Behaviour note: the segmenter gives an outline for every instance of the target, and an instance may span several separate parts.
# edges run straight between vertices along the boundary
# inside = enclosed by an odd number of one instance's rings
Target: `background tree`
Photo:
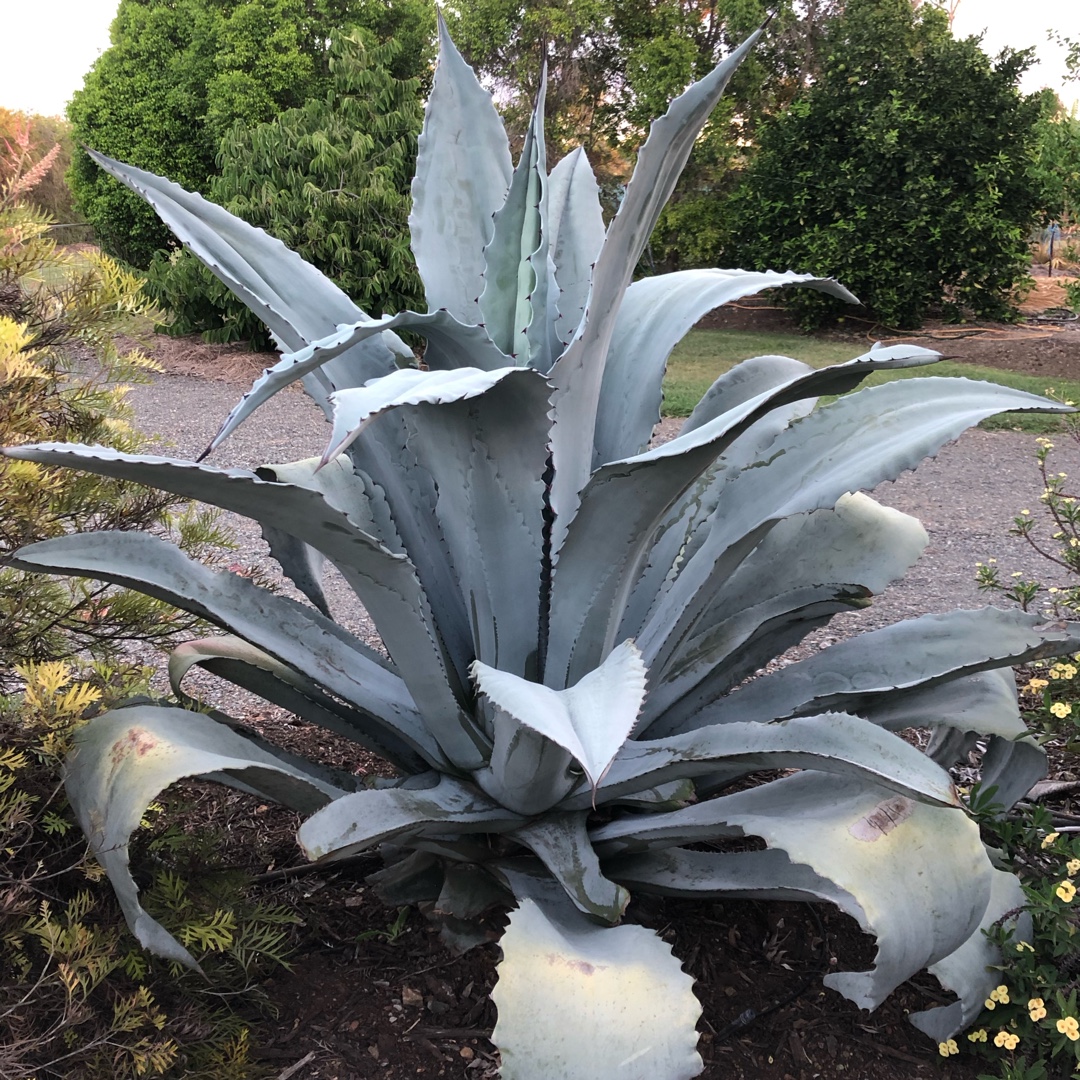
[[[205,192],[218,171],[215,161],[221,139],[237,121],[249,127],[273,120],[279,113],[325,97],[331,86],[329,42],[334,32],[349,25],[368,25],[382,37],[395,33],[404,39],[396,73],[400,78],[426,69],[434,9],[426,0],[403,0],[391,5],[364,0],[121,0],[111,31],[111,46],[96,62],[68,109],[77,139],[106,154],[170,177],[186,187]],[[158,251],[168,246],[170,234],[141,200],[103,174],[89,158],[77,154],[69,178],[78,206],[90,221],[105,251],[143,269]]]
[[[416,305],[423,297],[408,243],[409,188],[422,116],[418,79],[397,79],[391,73],[404,47],[396,38],[380,44],[369,31],[335,37],[330,60],[333,84],[325,97],[281,114],[268,123],[249,128],[237,122],[221,142],[219,173],[207,194],[214,201],[275,236],[327,274],[360,306],[375,313]],[[267,342],[265,327],[189,252],[176,248],[170,254],[158,253],[149,273],[153,295],[173,314],[173,332],[203,331],[208,340]]]
[[[991,62],[974,38],[957,41],[950,36],[945,13],[926,4],[913,13],[909,0],[848,0],[845,10],[827,29],[825,65],[813,84],[785,112],[761,127],[759,148],[734,201],[733,240],[717,255],[725,264],[753,267],[780,266],[838,276],[885,322],[903,328],[918,326],[931,307],[941,305],[950,316],[969,310],[980,316],[999,318],[1010,315],[1010,294],[1028,272],[1027,234],[1041,207],[1040,185],[1030,171],[1042,103],[1037,95],[1022,97],[1015,86],[1031,55],[1007,51]],[[840,309],[824,296],[787,297],[805,326],[818,325]]]
[[[769,34],[735,74],[732,86],[696,144],[693,157],[659,225],[652,251],[669,266],[699,265],[718,241],[722,200],[731,166],[742,159],[748,140],[760,118],[782,107],[816,70],[822,24],[840,0],[810,0],[797,8],[788,0],[610,0],[470,0],[448,19],[456,42],[493,91],[512,138],[523,135],[544,59],[551,75],[545,103],[549,161],[555,162],[570,148],[582,144],[597,172],[608,212],[614,211],[651,118],[664,112],[670,100],[712,68],[722,56],[773,13]]]
[[[1034,172],[1043,187],[1043,206],[1045,220],[1073,224],[1080,222],[1080,118],[1064,109],[1050,91],[1045,91],[1046,110],[1037,127],[1038,142]]]

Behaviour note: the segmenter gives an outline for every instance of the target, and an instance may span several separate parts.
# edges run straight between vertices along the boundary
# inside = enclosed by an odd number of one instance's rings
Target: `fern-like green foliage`
[[[252,989],[255,979],[286,962],[297,917],[286,909],[247,901],[243,875],[215,871],[215,854],[221,838],[210,830],[194,837],[147,819],[139,840],[159,865],[144,896],[154,912],[176,924],[185,942],[200,957],[216,988],[240,991],[231,1010],[205,994],[206,980],[167,963],[149,960],[126,932],[100,867],[86,856],[56,773],[85,712],[145,687],[121,679],[104,663],[80,673],[67,662],[49,662],[18,667],[21,691],[0,701],[0,845],[6,854],[0,864],[0,1040],[0,1077],[61,1076],[79,1080],[179,1077],[213,1080],[251,1080],[261,1073],[249,1057],[252,1023],[259,1023],[262,998]],[[197,876],[187,871],[197,862],[203,871]],[[184,876],[169,867],[184,866]]]
[[[39,440],[76,438],[124,450],[142,449],[148,441],[135,430],[126,397],[128,385],[146,380],[156,367],[140,349],[121,349],[117,336],[147,327],[155,312],[137,279],[109,257],[93,252],[74,254],[61,250],[49,236],[49,215],[23,202],[34,167],[12,175],[0,197],[0,440],[13,445]],[[213,515],[193,511],[182,501],[131,484],[44,469],[30,463],[0,463],[0,653],[7,661],[56,659],[85,646],[100,656],[116,641],[135,637],[162,641],[192,623],[160,603],[130,591],[105,590],[84,581],[54,582],[2,567],[5,556],[24,543],[89,527],[171,529],[195,555],[228,541]]]
[[[237,122],[221,141],[218,162],[221,171],[211,185],[210,198],[245,220],[264,229],[301,254],[368,310],[379,311],[415,306],[422,294],[408,238],[409,189],[422,117],[419,80],[392,75],[402,47],[395,39],[382,44],[370,33],[358,30],[336,37],[331,52],[332,89],[323,97],[252,128]],[[174,247],[171,253],[159,252],[149,270],[152,295],[171,315],[170,331],[181,334],[199,331],[210,341],[248,340],[264,346],[269,341],[264,325],[188,251]]]

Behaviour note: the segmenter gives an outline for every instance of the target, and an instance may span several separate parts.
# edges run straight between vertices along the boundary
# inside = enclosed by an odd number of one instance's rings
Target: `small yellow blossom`
[[[1021,513],[1022,516],[1026,516],[1030,515],[1030,510],[1028,509],[1022,509],[1020,513]]]
[[[1075,1016],[1067,1016],[1056,1021],[1056,1027],[1059,1033],[1064,1034],[1072,1041],[1077,1041],[1080,1037],[1080,1023]]]
[[[990,994],[990,999],[1003,1004],[1008,1004],[1010,1000],[1007,986],[1003,984],[996,987]]]
[[[1002,1030],[995,1037],[994,1044],[999,1047],[1003,1047],[1008,1050],[1013,1050],[1019,1042],[1019,1037]]]
[[[991,1011],[996,1008],[996,1001],[991,998],[987,998],[984,1002],[984,1008]]]
[[[1069,876],[1072,877],[1076,875],[1080,870],[1080,859],[1075,859],[1075,858],[1068,861],[1066,865],[1066,869]]]
[[[1034,952],[1034,947],[1030,943],[1021,941],[1017,943],[1015,947],[1017,952],[1029,951]]]
[[[1056,895],[1065,903],[1070,903],[1076,894],[1076,889],[1074,883],[1070,880],[1065,880],[1056,887],[1055,891]]]
[[[1032,678],[1027,685],[1026,689],[1033,691],[1037,691],[1043,689],[1049,685],[1048,680],[1037,678]]]
[[[1042,998],[1033,998],[1028,1001],[1027,1006],[1031,1021],[1037,1021],[1045,1017],[1047,1013],[1044,1002]]]
[[[1022,572],[1018,571],[1014,572],[1010,575],[1014,578],[1019,578],[1022,576]]]
[[[945,1041],[940,1042],[938,1046],[939,1054],[944,1057],[959,1054],[959,1049],[955,1039],[950,1039]]]
[[[1053,444],[1050,440],[1045,437],[1040,437],[1036,439],[1036,443],[1046,449],[1053,449]]]
[[[1072,708],[1070,704],[1066,702],[1055,702],[1050,705],[1049,710],[1051,714],[1059,718],[1064,718],[1071,714]]]
[[[1058,838],[1060,834],[1055,831],[1046,836],[1041,843],[1041,847],[1045,849],[1051,846]]]
[[[979,1029],[968,1034],[969,1041],[974,1042],[987,1042],[987,1031],[984,1029]]]

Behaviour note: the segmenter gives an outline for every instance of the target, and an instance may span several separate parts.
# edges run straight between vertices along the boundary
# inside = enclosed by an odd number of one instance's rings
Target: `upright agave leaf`
[[[788,356],[753,356],[716,380],[672,442],[649,450],[667,356],[682,334],[710,307],[767,288],[813,287],[855,301],[838,283],[798,273],[703,269],[630,283],[634,266],[701,128],[755,34],[654,123],[618,215],[605,231],[594,177],[582,151],[546,169],[542,92],[516,168],[496,109],[440,23],[441,54],[421,136],[410,228],[430,310],[371,318],[279,242],[166,180],[98,156],[99,164],[149,200],[184,242],[269,325],[285,352],[225,419],[209,453],[279,389],[300,378],[333,424],[327,446],[303,461],[234,469],[52,443],[7,449],[8,456],[149,484],[250,516],[307,604],[198,565],[156,537],[110,533],[60,537],[19,551],[12,565],[136,587],[208,619],[224,633],[179,646],[168,669],[181,706],[188,672],[196,665],[388,759],[399,775],[370,789],[275,748],[235,720],[162,704],[119,709],[91,721],[79,735],[65,775],[71,802],[140,942],[175,961],[198,961],[140,908],[126,845],[145,805],[173,780],[199,775],[282,801],[307,815],[297,838],[306,857],[330,861],[375,848],[389,861],[370,881],[393,904],[425,900],[448,941],[462,948],[484,938],[473,922],[494,904],[512,908],[494,998],[500,1014],[494,1034],[507,1080],[682,1080],[700,1072],[692,982],[666,944],[641,926],[620,925],[633,889],[666,895],[812,899],[837,904],[877,939],[877,955],[866,971],[829,973],[825,985],[871,1009],[914,973],[928,969],[958,1000],[911,1017],[936,1042],[951,1037],[977,1013],[996,954],[982,931],[1018,906],[1018,882],[993,866],[947,770],[983,746],[983,778],[1011,803],[1042,774],[1046,758],[1020,719],[1009,664],[1080,649],[1077,627],[1045,631],[1029,616],[986,609],[917,619],[855,638],[745,681],[838,611],[864,606],[917,559],[927,539],[919,523],[859,493],[912,468],[979,419],[1003,410],[1061,408],[1026,393],[961,379],[907,379],[852,394],[869,372],[935,363],[937,354],[911,346],[876,347],[848,363],[816,371]],[[334,622],[321,577],[327,565],[337,569],[376,623],[381,641],[363,643]],[[764,850],[701,850],[709,841],[753,836]],[[428,341],[420,368],[394,333],[400,328]],[[933,730],[926,754],[899,734],[911,725]],[[751,774],[781,770],[782,778],[754,784]]]

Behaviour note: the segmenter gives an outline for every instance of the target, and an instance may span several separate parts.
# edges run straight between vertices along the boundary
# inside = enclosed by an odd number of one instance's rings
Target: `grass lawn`
[[[692,330],[675,349],[670,359],[664,382],[664,416],[687,416],[715,379],[740,361],[753,356],[776,354],[794,357],[816,368],[849,360],[869,349],[869,344],[846,343],[785,333],[781,334],[746,331]],[[930,375],[968,378],[994,382],[1042,396],[1047,388],[1046,378],[950,361],[925,367],[873,373],[862,385],[869,386],[897,379]],[[1036,413],[1007,413],[986,420],[979,426],[993,430],[1019,430],[1038,433],[1060,430],[1060,420],[1054,416]],[[1080,402],[1080,381],[1054,379],[1054,390],[1066,399]]]

